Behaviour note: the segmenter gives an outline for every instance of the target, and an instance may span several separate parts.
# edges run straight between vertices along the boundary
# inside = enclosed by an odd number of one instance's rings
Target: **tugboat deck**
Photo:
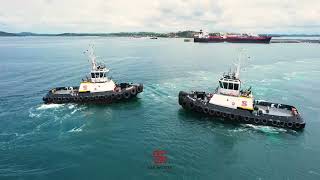
[[[292,112],[286,109],[282,109],[274,107],[270,107],[261,105],[257,105],[254,107],[257,107],[259,111],[260,109],[264,115],[265,114],[266,114],[278,116],[285,116],[289,117],[293,116]],[[267,110],[269,110],[268,114],[267,111]]]
[[[63,90],[58,90],[53,93],[56,94],[71,94],[79,91],[75,90],[69,90],[61,89]]]

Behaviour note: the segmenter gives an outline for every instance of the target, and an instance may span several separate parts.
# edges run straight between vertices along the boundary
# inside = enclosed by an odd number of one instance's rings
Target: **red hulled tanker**
[[[253,35],[247,34],[235,34],[221,35],[218,33],[214,34],[210,34],[202,32],[202,30],[200,30],[199,34],[195,35],[194,40],[194,42],[220,42],[239,43],[270,43],[272,37],[270,36]]]

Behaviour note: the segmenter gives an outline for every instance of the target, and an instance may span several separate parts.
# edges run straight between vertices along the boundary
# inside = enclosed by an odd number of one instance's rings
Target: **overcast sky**
[[[110,32],[147,31],[168,32],[182,30],[197,30],[202,29],[213,32],[240,32],[263,33],[320,33],[320,0],[125,0],[19,0],[0,0],[0,31],[21,32],[21,31],[49,33],[72,32]]]

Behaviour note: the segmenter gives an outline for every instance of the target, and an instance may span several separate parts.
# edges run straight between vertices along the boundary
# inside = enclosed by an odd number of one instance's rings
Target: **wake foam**
[[[83,129],[82,128],[86,125],[82,125],[82,126],[78,128],[76,127],[75,127],[68,131],[69,132],[71,133],[76,132],[82,132]]]
[[[59,108],[64,106],[64,104],[43,104],[39,107],[35,109],[39,110],[54,109]]]
[[[243,126],[254,129],[255,130],[257,130],[264,133],[278,134],[283,132],[287,132],[287,130],[282,128],[273,127],[269,126],[256,125],[250,124],[246,124]]]

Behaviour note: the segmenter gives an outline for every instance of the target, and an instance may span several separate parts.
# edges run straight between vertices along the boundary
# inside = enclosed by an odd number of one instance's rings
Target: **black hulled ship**
[[[136,96],[143,91],[143,84],[121,83],[117,84],[111,79],[107,76],[109,71],[109,70],[104,64],[96,62],[96,57],[94,53],[93,46],[90,46],[90,49],[85,52],[89,57],[92,66],[91,69],[90,78],[87,77],[86,79],[81,81],[80,86],[76,86],[58,87],[51,89],[43,98],[44,103],[102,103],[106,104],[121,101],[128,100]]]

